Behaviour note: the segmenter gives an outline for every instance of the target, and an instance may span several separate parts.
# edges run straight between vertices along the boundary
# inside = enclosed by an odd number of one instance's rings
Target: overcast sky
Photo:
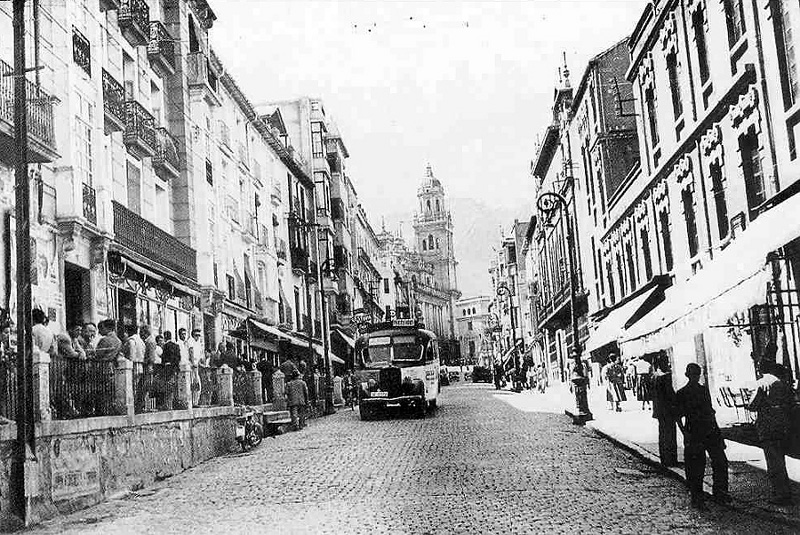
[[[349,1],[323,0],[216,0],[211,5],[219,17],[212,30],[212,45],[254,104],[304,95],[322,97],[328,114],[336,120],[350,153],[348,171],[375,226],[380,225],[380,214],[414,209],[416,187],[429,161],[451,196],[478,198],[496,206],[518,207],[521,200],[533,196],[528,164],[533,157],[536,139],[546,126],[563,50],[576,85],[588,59],[632,32],[646,0],[504,0],[492,1],[416,0],[371,0]]]

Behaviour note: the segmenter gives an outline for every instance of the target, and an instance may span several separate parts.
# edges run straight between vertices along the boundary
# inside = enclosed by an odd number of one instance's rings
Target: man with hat
[[[713,475],[713,499],[721,503],[727,503],[731,501],[728,491],[728,462],[725,452],[724,440],[715,418],[715,413],[707,386],[699,383],[703,371],[697,363],[691,363],[687,365],[685,374],[689,382],[676,393],[676,413],[678,425],[684,435],[684,448],[686,480],[691,494],[691,503],[693,507],[701,510],[705,510],[703,486],[707,451],[711,460]]]

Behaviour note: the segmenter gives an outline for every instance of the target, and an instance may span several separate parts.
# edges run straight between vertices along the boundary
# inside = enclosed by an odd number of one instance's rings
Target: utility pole
[[[30,230],[30,195],[27,160],[28,156],[25,38],[25,0],[13,0],[14,71],[15,199],[16,241],[17,331],[17,442],[11,476],[11,498],[14,510],[23,524],[27,525],[30,517],[28,498],[35,493],[38,476],[36,467],[33,419],[33,367],[31,313],[32,292],[31,287]]]

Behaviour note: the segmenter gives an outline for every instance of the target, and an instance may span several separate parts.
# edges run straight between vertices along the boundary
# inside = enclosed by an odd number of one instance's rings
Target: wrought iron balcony
[[[28,163],[42,163],[51,162],[59,157],[56,151],[54,128],[53,98],[26,79],[28,148]],[[13,67],[0,60],[0,161],[13,166],[14,152],[14,86]]]
[[[91,45],[88,40],[77,28],[73,27],[72,37],[73,51],[73,61],[91,77]]]
[[[301,271],[304,272],[308,271],[309,257],[308,253],[305,249],[298,247],[291,247],[291,266],[293,270]]]
[[[113,132],[124,130],[126,122],[125,99],[125,93],[123,85],[118,82],[115,78],[104,69],[102,73],[103,96],[105,117],[105,133],[109,134]]]
[[[186,68],[188,84],[190,88],[201,90],[205,99],[212,105],[216,106],[220,106],[221,102],[218,95],[218,82],[216,74],[211,67],[209,60],[203,52],[190,53],[186,57]]]
[[[149,42],[147,48],[147,54],[150,61],[155,70],[163,77],[174,74],[176,67],[174,40],[161,21],[150,21],[149,26]]]
[[[154,156],[157,150],[155,122],[154,118],[142,105],[135,101],[128,101],[125,103],[126,119],[126,124],[123,139],[129,151],[135,156],[141,158]]]
[[[95,189],[90,184],[82,183],[82,212],[85,219],[93,224],[97,225],[97,206]]]
[[[132,46],[142,46],[148,44],[150,32],[150,23],[149,6],[145,0],[122,0],[118,13],[118,21],[122,34]]]
[[[99,0],[99,6],[101,12],[110,11],[119,9],[121,4],[121,0]]]
[[[180,173],[180,160],[177,146],[177,142],[173,136],[168,132],[166,128],[161,127],[156,129],[156,151],[152,159],[152,163],[156,174],[164,180],[168,180],[178,178]]]
[[[128,209],[114,200],[113,207],[115,241],[146,259],[156,263],[178,274],[197,281],[196,251],[173,236]]]

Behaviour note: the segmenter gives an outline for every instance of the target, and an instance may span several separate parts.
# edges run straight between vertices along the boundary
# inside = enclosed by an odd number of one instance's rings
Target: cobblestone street
[[[563,414],[521,412],[502,399],[519,394],[493,391],[487,384],[445,387],[437,413],[423,420],[400,418],[361,423],[355,411],[343,410],[329,418],[313,420],[305,431],[266,439],[256,451],[219,458],[142,491],[44,525],[32,533],[328,533],[332,534],[423,533],[792,533],[791,529],[711,504],[708,513],[690,511],[687,494],[681,483],[665,476],[586,429],[574,427]]]

